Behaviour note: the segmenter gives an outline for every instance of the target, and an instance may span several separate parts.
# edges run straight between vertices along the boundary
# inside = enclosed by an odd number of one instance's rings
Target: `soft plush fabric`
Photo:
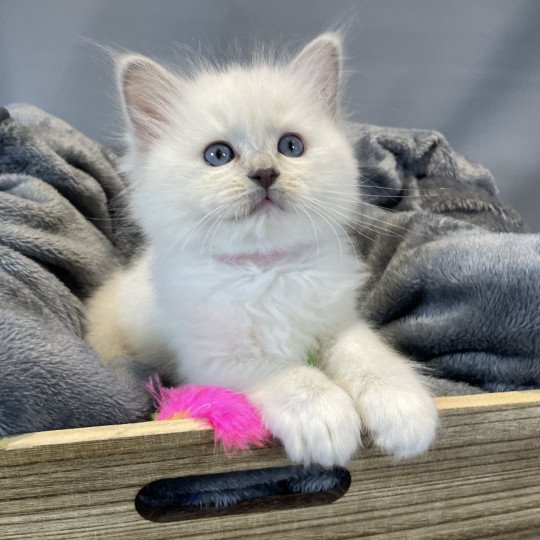
[[[164,479],[152,482],[140,490],[136,498],[135,505],[140,514],[148,519],[158,521],[171,515],[199,516],[212,515],[212,510],[249,502],[263,503],[266,498],[273,509],[294,507],[295,502],[303,502],[306,506],[311,502],[328,503],[338,498],[346,492],[351,482],[350,474],[343,467],[334,467],[330,469],[317,465],[306,467],[297,464],[296,466],[278,467]],[[312,496],[297,498],[297,494],[311,494]],[[245,511],[250,507],[244,506]]]
[[[119,359],[112,368],[105,366],[99,356],[83,340],[84,314],[83,299],[133,252],[138,240],[122,213],[125,183],[115,169],[115,157],[59,120],[31,107],[13,107],[11,111],[1,110],[0,139],[0,435],[70,427],[129,422],[146,418],[150,412],[151,400],[141,382],[151,374],[147,367],[131,359]]]
[[[429,369],[436,394],[457,394],[540,386],[540,236],[527,234],[518,216],[499,202],[490,173],[455,154],[437,133],[359,126],[358,155],[363,180],[361,188],[371,204],[358,209],[367,216],[356,238],[373,274],[360,296],[362,309],[390,342]],[[84,299],[115,269],[128,262],[142,243],[140,232],[126,215],[126,182],[117,169],[117,156],[58,120],[31,106],[15,106],[0,110],[0,398],[0,434],[133,421],[148,418],[152,404],[143,384],[152,371],[140,361],[121,357],[108,367],[82,339],[84,328]]]
[[[483,167],[469,163],[451,149],[442,135],[434,132],[360,126],[357,148],[362,180],[362,189],[369,202],[379,204],[383,209],[367,205],[360,210],[369,216],[358,238],[371,270],[371,279],[361,294],[363,311],[394,346],[422,364],[434,378],[432,386],[438,394],[470,393],[464,383],[485,391],[519,390],[540,387],[540,234],[526,234],[526,228],[517,214],[498,200],[493,178]]]

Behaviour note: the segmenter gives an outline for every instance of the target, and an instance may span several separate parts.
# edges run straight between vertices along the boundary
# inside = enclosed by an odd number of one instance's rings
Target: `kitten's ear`
[[[308,43],[292,62],[291,67],[294,73],[302,75],[313,86],[317,96],[322,100],[323,104],[334,116],[337,112],[342,62],[342,41],[339,34],[325,33]]]
[[[180,81],[177,77],[155,62],[143,56],[133,55],[122,55],[116,59],[116,69],[119,87],[125,112],[141,149],[146,149],[150,144],[161,136],[164,130],[170,123],[171,117],[174,113],[174,104],[180,95]]]

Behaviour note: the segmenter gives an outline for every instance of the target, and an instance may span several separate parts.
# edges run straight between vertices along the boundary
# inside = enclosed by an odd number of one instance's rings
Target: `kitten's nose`
[[[264,169],[259,169],[250,174],[249,178],[261,185],[264,189],[268,189],[276,180],[280,174],[273,168],[266,168]]]

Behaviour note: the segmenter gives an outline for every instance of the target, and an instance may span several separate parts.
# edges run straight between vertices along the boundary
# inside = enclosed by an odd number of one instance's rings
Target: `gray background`
[[[540,94],[540,0],[361,0],[355,1],[303,0],[0,0],[0,103],[27,101],[59,116],[87,134],[110,144],[120,132],[110,61],[101,46],[134,50],[169,61],[182,55],[181,43],[194,48],[210,46],[219,54],[228,49],[232,40],[245,47],[254,40],[290,44],[293,48],[340,21],[349,24],[347,47],[351,72],[346,94],[348,108],[359,121],[393,126],[431,128],[441,131],[458,151],[490,168],[496,178],[503,198],[519,210],[534,230],[540,230]]]

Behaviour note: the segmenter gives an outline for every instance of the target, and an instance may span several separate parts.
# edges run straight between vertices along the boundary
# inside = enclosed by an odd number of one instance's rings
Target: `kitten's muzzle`
[[[267,168],[263,169],[259,169],[248,175],[249,178],[261,186],[263,189],[268,190],[272,184],[276,181],[279,176],[279,172],[272,168]]]

